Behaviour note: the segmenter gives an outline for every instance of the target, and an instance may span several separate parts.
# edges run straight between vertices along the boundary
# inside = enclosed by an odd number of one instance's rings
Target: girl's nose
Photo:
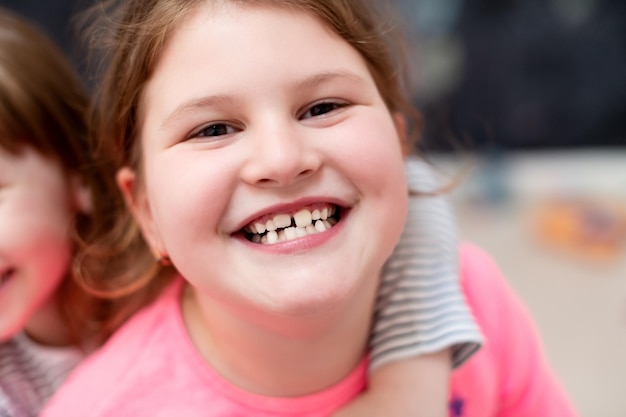
[[[245,182],[258,186],[275,187],[290,186],[312,176],[320,168],[321,160],[319,153],[307,139],[306,135],[299,131],[302,127],[294,126],[289,128],[275,126],[275,128],[267,129],[260,129],[248,137],[250,149],[247,161],[242,171],[242,177]]]

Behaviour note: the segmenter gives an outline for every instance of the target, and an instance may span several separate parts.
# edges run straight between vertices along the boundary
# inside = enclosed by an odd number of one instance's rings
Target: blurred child
[[[89,156],[86,123],[87,97],[79,80],[57,48],[28,22],[0,8],[0,416],[36,416],[45,402],[75,365],[80,361],[93,333],[91,318],[97,317],[98,304],[71,280],[70,264],[79,238],[95,231],[90,214],[90,189],[97,189],[101,174],[89,173],[81,167]]]

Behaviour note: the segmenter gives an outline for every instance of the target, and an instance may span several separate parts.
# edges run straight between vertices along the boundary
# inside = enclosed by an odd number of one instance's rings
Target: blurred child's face
[[[48,304],[67,271],[71,252],[68,228],[71,213],[68,195],[67,181],[59,165],[53,161],[43,157],[32,149],[26,148],[19,157],[0,150],[0,341],[8,339],[24,328],[28,331],[30,326],[38,317],[38,312]],[[32,335],[39,338],[45,339],[45,335]],[[44,314],[51,314],[48,309]]]
[[[135,200],[135,212],[152,247],[169,255],[180,272],[204,293],[241,312],[267,311],[281,315],[308,314],[324,310],[376,283],[379,270],[396,243],[405,220],[407,189],[403,172],[403,157],[396,127],[361,56],[344,41],[306,13],[271,8],[226,6],[217,10],[201,7],[171,38],[145,90],[143,98],[141,134],[145,181]],[[117,178],[128,196],[138,183],[131,172],[123,170]],[[310,217],[329,218],[316,226]]]

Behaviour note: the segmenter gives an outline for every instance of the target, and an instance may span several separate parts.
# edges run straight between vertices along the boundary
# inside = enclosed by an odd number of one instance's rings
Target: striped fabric
[[[371,354],[371,370],[386,363],[452,347],[453,367],[458,367],[480,347],[482,337],[466,303],[458,279],[458,241],[455,223],[451,208],[443,196],[410,198],[406,225],[400,240],[392,256],[385,265],[377,299],[375,322],[370,342]],[[418,159],[409,159],[406,170],[409,185],[413,190],[421,192],[438,190],[438,183],[429,165]]]
[[[24,334],[18,334],[16,337],[0,345],[0,417],[36,417],[47,399],[52,395],[74,366],[78,364],[82,357],[81,353],[76,348],[56,348],[40,346],[33,342]]]

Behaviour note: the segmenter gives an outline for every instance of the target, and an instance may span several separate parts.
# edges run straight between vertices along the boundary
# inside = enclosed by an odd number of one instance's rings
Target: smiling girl
[[[103,253],[125,274],[85,274],[100,291],[136,292],[143,302],[155,300],[131,317],[98,352],[81,365],[43,416],[153,416],[158,415],[327,416],[353,400],[367,387],[368,345],[382,270],[400,240],[408,209],[408,187],[405,175],[406,115],[411,115],[383,35],[369,10],[358,1],[157,1],[125,1],[123,23],[116,35],[101,95],[100,138],[118,164],[117,182],[143,235],[126,236],[125,252],[109,242],[89,249],[83,259],[85,272],[97,267]],[[505,392],[488,389],[502,370],[489,369],[493,356],[486,356],[479,369],[487,374],[481,385],[466,377],[453,386],[454,395],[469,395],[477,416],[493,416],[504,404],[526,416],[542,415],[548,397],[553,410],[568,410],[568,405],[541,359],[531,385],[542,395],[521,406],[515,398],[530,385],[525,378],[515,378]],[[362,415],[406,415],[414,412],[395,408],[395,392],[429,392],[426,386],[409,384],[430,375],[426,371],[395,385],[385,373],[381,384],[374,373],[369,391],[388,394],[355,402]],[[462,258],[474,261],[465,280],[469,286],[479,265],[495,281],[497,276],[477,250],[462,250]],[[495,289],[488,299],[500,300],[518,318],[518,306],[501,287],[485,281],[478,284]],[[523,348],[532,358],[542,356],[533,334]],[[446,413],[446,398],[433,398],[438,415]],[[126,231],[131,218],[121,212],[118,230]],[[516,329],[529,329],[524,315]],[[160,259],[161,269],[150,266],[154,258]]]

